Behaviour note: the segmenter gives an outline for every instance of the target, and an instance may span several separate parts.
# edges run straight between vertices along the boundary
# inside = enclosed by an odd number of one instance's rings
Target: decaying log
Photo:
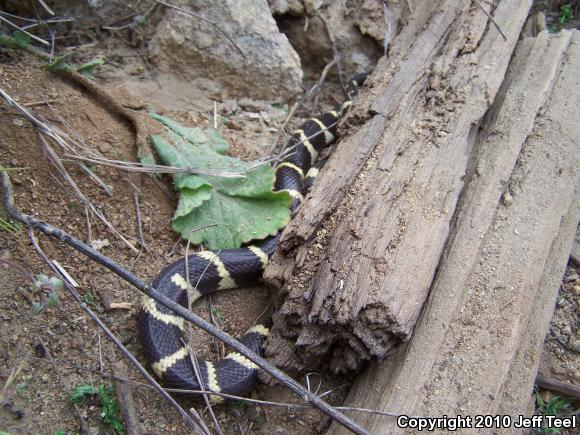
[[[446,241],[482,120],[496,96],[530,6],[530,0],[500,2],[493,12],[494,19],[505,35],[500,34],[475,1],[448,0],[443,2],[423,2],[415,8],[415,18],[393,42],[388,57],[381,60],[370,80],[370,89],[363,93],[354,108],[354,116],[364,125],[338,145],[301,210],[285,231],[277,254],[266,272],[266,279],[280,290],[277,297],[279,308],[274,316],[274,328],[266,350],[268,357],[285,370],[310,370],[323,365],[337,372],[356,369],[372,357],[383,358],[396,344],[409,339],[427,296]]]
[[[472,163],[428,300],[410,341],[400,346],[386,360],[370,364],[351,390],[346,402],[348,406],[367,407],[400,414],[440,417],[444,415],[511,415],[513,421],[525,413],[536,375],[540,354],[580,215],[580,132],[577,127],[580,96],[577,73],[580,68],[580,32],[567,31],[553,36],[545,32],[520,43],[501,90],[475,141]],[[359,415],[356,420],[372,433],[401,433],[393,418]],[[345,433],[333,425],[328,433]],[[507,431],[513,434],[513,424]]]

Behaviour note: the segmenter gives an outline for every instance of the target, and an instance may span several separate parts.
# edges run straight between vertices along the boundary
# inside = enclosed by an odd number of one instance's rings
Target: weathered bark
[[[535,39],[523,41],[519,46],[502,89],[476,140],[472,163],[428,300],[410,341],[402,345],[386,360],[372,363],[350,391],[346,405],[372,408],[401,414],[428,416],[489,414],[525,415],[539,361],[539,356],[580,215],[580,159],[577,146],[580,136],[577,126],[578,102],[580,98],[577,75],[580,65],[580,32],[563,32],[555,37],[543,32]],[[357,419],[370,433],[401,433],[393,418],[360,415]],[[329,433],[344,433],[333,425]]]
[[[281,247],[284,252],[296,250],[295,260],[277,254],[266,273],[267,280],[281,289],[279,295],[280,309],[275,313],[273,334],[267,345],[267,354],[278,365],[288,370],[303,370],[325,365],[336,371],[354,370],[373,356],[382,358],[398,343],[409,339],[427,296],[447,238],[482,118],[493,102],[504,76],[514,47],[530,6],[530,0],[500,2],[493,17],[506,36],[505,41],[476,3],[462,0],[448,0],[442,3],[425,1],[415,8],[416,18],[393,42],[389,58],[381,60],[371,79],[371,88],[362,95],[354,116],[367,108],[370,117],[357,132],[339,144],[297,217],[284,232]]]

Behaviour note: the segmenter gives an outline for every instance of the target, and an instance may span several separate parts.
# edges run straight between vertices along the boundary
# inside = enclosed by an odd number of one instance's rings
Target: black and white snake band
[[[188,255],[188,274],[190,282],[186,280],[186,259],[181,259],[165,267],[154,281],[153,286],[168,298],[184,306],[188,307],[188,293],[191,301],[215,291],[256,285],[276,248],[280,233],[257,243],[237,249],[200,252]],[[151,298],[145,296],[139,315],[140,332],[145,353],[153,370],[166,387],[190,390],[200,390],[189,352],[184,340],[184,320]],[[287,147],[294,149],[275,169],[274,191],[286,191],[291,195],[293,211],[304,200],[305,186],[309,186],[319,170],[314,165],[321,150],[336,140],[338,123],[350,105],[358,86],[364,82],[367,74],[359,74],[351,80],[347,88],[347,100],[330,111],[308,120],[293,132]],[[199,360],[199,373],[205,390],[241,396],[247,395],[252,388],[257,374],[257,366],[241,354],[232,352],[216,363]],[[263,341],[269,331],[264,325],[256,325],[247,332],[240,341],[255,353],[261,354]],[[212,400],[219,401],[219,396],[211,396]]]

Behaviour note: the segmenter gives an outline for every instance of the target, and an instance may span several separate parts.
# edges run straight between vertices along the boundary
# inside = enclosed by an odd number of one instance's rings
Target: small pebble
[[[580,340],[576,340],[572,342],[572,346],[575,351],[580,352]]]
[[[513,202],[513,197],[510,192],[507,191],[503,193],[502,198],[502,202],[504,206],[509,207]]]

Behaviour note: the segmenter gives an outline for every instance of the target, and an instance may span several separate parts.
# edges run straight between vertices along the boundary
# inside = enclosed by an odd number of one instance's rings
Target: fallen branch
[[[166,392],[171,392],[179,394],[206,395],[214,395],[233,400],[254,404],[260,406],[265,406],[278,407],[290,409],[308,409],[312,406],[297,403],[277,402],[255,399],[222,393],[200,390],[190,390],[166,388]],[[151,389],[155,387],[120,375],[101,372],[97,370],[87,368],[75,365],[66,364],[59,361],[48,361],[40,359],[53,364],[60,364],[68,369],[90,372],[115,381],[130,383],[140,388]],[[334,409],[349,412],[357,412],[380,415],[388,417],[397,417],[410,414],[406,413],[394,413],[366,408],[347,407],[343,406],[338,406]],[[322,393],[318,397],[322,398],[329,395],[340,386]],[[409,416],[415,418],[420,418],[419,416]],[[32,359],[38,359],[35,357],[29,357]],[[350,384],[345,384],[341,386],[347,386]]]
[[[140,435],[141,431],[133,398],[132,390],[128,383],[117,378],[114,379],[117,400],[118,400],[124,426],[127,434],[132,435]],[[113,372],[119,377],[127,377],[127,367],[123,361],[119,361],[113,365]]]
[[[31,216],[24,214],[17,209],[14,203],[13,189],[9,176],[6,172],[1,172],[0,176],[3,189],[4,206],[9,216],[33,229],[37,229],[47,235],[67,244],[113,272],[146,295],[152,298],[178,315],[219,339],[232,348],[249,359],[307,402],[354,433],[359,434],[369,434],[366,430],[352,420],[306,389],[296,381],[273,366],[263,358],[250,350],[241,343],[209,322],[199,317],[165,296],[113,261],[89,246],[63,231]],[[83,303],[75,289],[65,280],[65,287],[82,308],[108,335],[138,369],[152,384],[156,385],[161,389],[159,385],[135,358],[88,307]],[[182,413],[186,413],[164,390],[163,395]],[[61,275],[51,262],[47,259],[51,268],[57,274]],[[183,415],[190,424],[195,425],[188,414]]]
[[[557,379],[546,378],[540,374],[538,374],[535,382],[536,386],[542,389],[550,391],[573,399],[580,402],[580,388],[572,384],[556,380]]]
[[[187,413],[157,382],[147,371],[115,336],[110,330],[86,304],[82,300],[75,288],[69,283],[55,266],[53,262],[44,254],[37,242],[32,232],[34,225],[28,224],[24,219],[23,223],[27,223],[30,230],[30,238],[35,249],[38,254],[47,264],[56,275],[62,278],[64,287],[73,298],[94,322],[100,327],[137,369],[152,385],[161,395],[173,405],[193,430],[199,428]],[[2,172],[2,183],[4,188],[5,198],[8,190],[5,183],[6,178]],[[21,217],[25,218],[34,219],[22,214]],[[9,211],[8,205],[5,205]]]

